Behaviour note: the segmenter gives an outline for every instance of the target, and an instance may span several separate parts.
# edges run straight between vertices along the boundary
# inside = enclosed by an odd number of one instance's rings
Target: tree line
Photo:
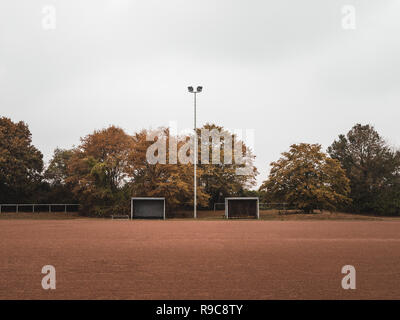
[[[129,211],[129,199],[133,196],[166,197],[168,211],[190,208],[193,204],[193,163],[179,162],[149,163],[147,155],[149,148],[159,139],[164,139],[166,144],[176,143],[177,147],[189,156],[191,151],[184,148],[191,137],[187,135],[172,135],[168,128],[159,128],[156,136],[152,130],[141,130],[130,135],[121,128],[114,126],[95,131],[82,138],[79,145],[70,149],[56,149],[48,165],[44,165],[42,153],[32,143],[32,137],[27,124],[21,121],[16,123],[3,116],[0,120],[0,203],[80,203],[82,214],[104,216]],[[304,143],[291,145],[288,151],[283,152],[278,160],[271,163],[270,174],[258,190],[252,190],[256,183],[257,169],[254,165],[255,155],[243,142],[240,149],[246,157],[247,174],[237,174],[237,169],[244,166],[243,162],[233,161],[226,163],[227,150],[221,142],[210,139],[206,145],[203,140],[199,140],[197,201],[199,208],[211,209],[215,203],[224,202],[224,197],[256,195],[264,202],[284,202],[306,212],[312,212],[317,209],[338,210],[386,215],[400,215],[400,152],[389,146],[371,125],[356,124],[346,135],[341,134],[324,153],[321,145]],[[197,132],[200,138],[202,129],[217,130],[231,136],[236,140],[236,136],[220,126],[207,124]],[[201,158],[201,148],[209,148],[208,162]],[[211,161],[216,147],[221,162]],[[168,159],[174,156],[168,148],[163,155]],[[155,136],[154,141],[149,140],[148,136]]]

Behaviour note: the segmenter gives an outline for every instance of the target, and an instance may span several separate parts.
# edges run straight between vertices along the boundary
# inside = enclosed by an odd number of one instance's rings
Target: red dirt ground
[[[90,219],[37,221],[31,220],[0,220],[0,299],[400,299],[400,221],[395,221],[167,221],[117,221]],[[341,286],[341,267],[347,264],[354,265],[357,271],[357,290],[343,290]],[[55,265],[57,273],[57,289],[46,291],[41,288],[42,265]]]

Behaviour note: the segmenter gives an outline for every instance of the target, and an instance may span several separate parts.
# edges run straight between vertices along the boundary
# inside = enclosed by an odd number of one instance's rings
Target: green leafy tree
[[[66,203],[70,203],[77,202],[75,196],[72,191],[72,184],[65,182],[68,177],[68,163],[75,151],[64,149],[56,148],[48,166],[44,173],[43,177],[48,184],[47,192],[45,194],[45,202]]]
[[[81,139],[81,145],[76,148],[68,161],[67,168],[68,177],[64,181],[72,185],[72,191],[80,201],[83,212],[90,214],[108,215],[116,211],[128,211],[129,207],[129,195],[126,187],[128,168],[128,157],[133,147],[133,139],[120,128],[111,125],[109,128],[94,132]]]
[[[73,150],[68,150],[64,149],[56,148],[48,166],[44,173],[44,178],[49,181],[53,185],[60,185],[65,184],[65,181],[68,176],[67,167],[68,162],[71,158],[73,154]]]
[[[260,188],[260,191],[264,191],[274,200],[280,202],[286,202],[291,206],[295,206],[304,211],[310,214],[315,209],[321,209],[336,210],[338,206],[348,203],[350,200],[347,196],[350,190],[349,181],[344,171],[341,167],[339,161],[331,158],[321,151],[321,145],[301,143],[302,144],[293,144],[288,152],[284,152],[279,160],[271,163],[271,169],[268,180],[264,182]]]
[[[340,161],[350,180],[351,190],[350,196],[353,200],[351,206],[347,209],[359,212],[369,212],[383,214],[400,214],[400,208],[399,198],[400,190],[400,152],[392,149],[371,125],[365,125],[357,124],[345,135],[341,134],[327,150],[331,157]]]
[[[43,157],[41,152],[36,147],[32,145],[32,140],[31,133],[27,125],[21,121],[17,123],[12,122],[10,118],[2,117],[0,120],[0,202],[18,202],[16,203],[35,201],[34,193],[39,186],[41,181],[41,173],[43,169]]]

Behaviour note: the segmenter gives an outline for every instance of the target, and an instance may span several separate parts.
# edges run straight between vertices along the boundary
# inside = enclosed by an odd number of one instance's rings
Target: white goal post
[[[222,206],[220,207],[224,207],[220,209],[219,210],[224,210],[225,208],[225,203],[214,203],[214,211],[217,211],[218,210],[217,207]]]
[[[228,218],[246,218],[253,217],[259,219],[259,197],[230,197],[225,199],[225,216],[228,220]]]
[[[161,219],[165,220],[165,197],[131,197],[131,219],[137,218],[142,219]]]

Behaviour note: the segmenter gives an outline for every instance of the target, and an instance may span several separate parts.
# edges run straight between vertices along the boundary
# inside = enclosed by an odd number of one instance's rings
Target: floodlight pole
[[[197,216],[197,160],[198,156],[197,145],[197,128],[196,117],[197,109],[196,111],[197,103],[197,93],[203,92],[202,91],[202,86],[198,86],[195,91],[194,88],[190,86],[191,87],[188,87],[189,92],[194,94],[194,160],[193,158],[194,166],[194,217],[196,220]]]
[[[194,92],[194,217],[196,220],[197,216],[197,168],[197,134],[196,115],[196,98],[197,92]]]

